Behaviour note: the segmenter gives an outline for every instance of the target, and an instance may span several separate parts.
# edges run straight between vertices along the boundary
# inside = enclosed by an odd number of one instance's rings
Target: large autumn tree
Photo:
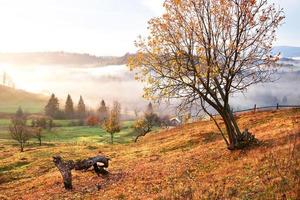
[[[201,109],[212,117],[213,113],[217,112],[225,123],[226,131],[220,126],[217,120],[213,118],[223,137],[230,150],[241,148],[250,143],[253,137],[246,132],[241,132],[230,106],[230,98],[233,93],[245,91],[250,85],[270,81],[270,75],[274,72],[278,56],[272,56],[271,51],[277,29],[284,17],[281,9],[276,9],[275,4],[269,4],[267,0],[164,0],[165,12],[162,17],[153,18],[149,22],[149,36],[144,40],[141,36],[136,43],[139,52],[129,60],[130,69],[137,69],[137,78],[147,82],[144,97],[156,100],[165,99],[171,100],[176,99],[181,101],[179,108],[193,110],[196,114]]]

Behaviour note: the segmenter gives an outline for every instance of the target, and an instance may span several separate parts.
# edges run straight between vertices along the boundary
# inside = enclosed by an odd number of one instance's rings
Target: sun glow
[[[3,83],[4,75],[6,80],[6,81],[10,81],[13,86],[19,89],[21,89],[32,92],[41,92],[43,88],[42,89],[43,85],[33,83],[38,78],[42,78],[46,75],[50,73],[49,71],[45,72],[42,67],[39,71],[33,68],[27,68],[17,67],[13,65],[5,64],[1,64],[0,67],[1,83]]]

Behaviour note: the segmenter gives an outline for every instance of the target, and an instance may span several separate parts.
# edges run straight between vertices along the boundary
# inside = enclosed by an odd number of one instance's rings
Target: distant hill
[[[102,56],[100,57],[88,54],[71,53],[61,52],[35,52],[33,53],[0,53],[0,63],[5,63],[19,65],[64,65],[81,66],[94,67],[112,65],[121,65],[126,64],[129,54],[125,54],[125,55],[120,57],[108,56]]]
[[[37,113],[42,112],[46,103],[48,99],[47,97],[42,95],[28,92],[23,90],[19,90],[9,87],[1,85],[0,86],[0,113],[13,113],[17,110],[20,105],[24,111],[30,113]]]
[[[276,54],[280,52],[282,57],[288,58],[293,57],[300,57],[300,47],[284,46],[275,46],[273,49],[273,53]]]
[[[74,53],[62,52],[34,52],[30,53],[0,53],[0,63],[4,63],[17,65],[22,66],[31,65],[29,66],[36,65],[57,65],[77,67],[96,67],[112,65],[122,65],[126,64],[130,54],[128,53],[123,56],[98,56],[87,54]],[[296,57],[300,57],[300,47],[284,46],[275,46],[272,51],[275,54],[281,52],[281,56],[285,58]]]

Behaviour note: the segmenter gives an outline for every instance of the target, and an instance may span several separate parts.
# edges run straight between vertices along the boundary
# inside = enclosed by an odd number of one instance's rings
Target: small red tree
[[[93,116],[89,116],[86,121],[86,124],[89,126],[97,126],[99,123],[99,118],[98,117],[91,115]]]

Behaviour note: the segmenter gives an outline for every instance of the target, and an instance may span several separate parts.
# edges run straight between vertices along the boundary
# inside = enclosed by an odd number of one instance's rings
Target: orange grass
[[[54,146],[28,149],[23,153],[19,153],[17,147],[5,145],[0,145],[0,199],[150,199],[279,199],[283,198],[294,199],[299,199],[300,181],[300,169],[299,162],[300,139],[299,132],[300,110],[293,109],[269,112],[248,113],[240,115],[238,122],[242,129],[248,127],[250,132],[255,134],[262,144],[256,147],[232,152],[228,151],[220,135],[211,121],[198,122],[171,129],[149,134],[135,144],[123,145],[100,145],[86,146],[58,145]],[[99,177],[91,171],[87,172],[73,172],[73,191],[64,191],[61,176],[52,162],[52,156],[57,154],[74,159],[79,159],[102,154],[109,156],[112,160],[109,167],[110,177]],[[10,166],[11,170],[4,169]],[[16,166],[11,166],[16,162]]]

